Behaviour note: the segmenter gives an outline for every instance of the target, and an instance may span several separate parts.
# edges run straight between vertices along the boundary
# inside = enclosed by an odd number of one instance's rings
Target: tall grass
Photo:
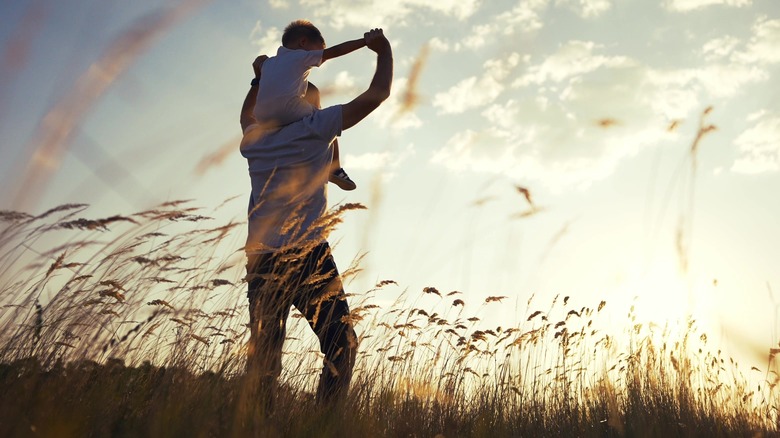
[[[322,358],[300,314],[294,312],[284,355],[284,368],[272,415],[248,395],[244,373],[248,318],[242,253],[236,240],[243,223],[213,224],[204,212],[186,202],[172,202],[136,214],[84,220],[85,205],[63,205],[37,216],[16,212],[0,212],[0,328],[0,436],[516,436],[778,436],[774,381],[752,387],[733,360],[711,350],[693,320],[665,328],[639,323],[631,310],[626,330],[613,331],[601,318],[607,302],[583,304],[562,296],[543,306],[529,299],[525,313],[511,326],[499,326],[479,317],[508,298],[496,296],[474,304],[464,294],[428,287],[419,293],[406,291],[393,280],[382,281],[370,290],[350,294],[351,316],[359,335],[359,356],[349,396],[340,404],[319,407],[312,396]],[[360,270],[357,263],[342,274],[347,281]],[[344,207],[332,215],[330,223],[337,224]]]

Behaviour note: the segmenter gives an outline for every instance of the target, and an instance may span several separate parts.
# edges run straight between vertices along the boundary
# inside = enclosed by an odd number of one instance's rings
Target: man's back
[[[259,126],[247,131],[241,146],[241,153],[247,159],[252,186],[252,196],[250,200],[249,234],[247,242],[247,251],[258,252],[282,248],[304,240],[326,240],[325,230],[316,226],[317,221],[325,212],[327,205],[327,183],[333,151],[329,144],[341,133],[341,106],[334,106],[317,112],[310,116],[281,128],[264,131]]]

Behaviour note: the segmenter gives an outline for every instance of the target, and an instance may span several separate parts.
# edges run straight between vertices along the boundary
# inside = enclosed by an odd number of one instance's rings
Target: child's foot
[[[356,184],[352,181],[343,168],[338,168],[331,173],[329,177],[329,181],[339,186],[342,190],[349,191],[356,189]]]

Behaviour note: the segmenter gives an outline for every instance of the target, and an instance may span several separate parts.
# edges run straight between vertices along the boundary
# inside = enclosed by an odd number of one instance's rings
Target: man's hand
[[[255,75],[256,78],[259,78],[261,74],[261,68],[263,64],[268,58],[268,56],[264,55],[260,55],[253,61],[252,65]]]
[[[371,50],[377,53],[380,53],[390,48],[390,44],[386,37],[385,37],[381,28],[377,28],[365,33],[364,37],[367,47]]]

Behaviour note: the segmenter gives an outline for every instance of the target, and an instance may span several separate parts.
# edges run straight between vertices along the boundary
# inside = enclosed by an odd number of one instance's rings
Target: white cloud
[[[707,65],[697,68],[671,69],[656,69],[648,68],[646,74],[646,80],[656,92],[652,96],[659,100],[647,102],[657,108],[666,107],[677,107],[677,115],[668,115],[673,118],[680,118],[687,111],[697,104],[695,97],[710,101],[717,98],[729,98],[738,94],[747,84],[759,82],[766,79],[768,75],[766,71],[755,67],[741,65],[733,63]],[[685,106],[685,101],[692,104]]]
[[[701,52],[703,59],[709,63],[696,69],[679,69],[674,72],[675,75],[687,78],[684,82],[689,82],[694,87],[701,87],[706,94],[716,98],[731,97],[740,92],[746,85],[767,80],[771,76],[768,67],[774,64],[780,63],[780,20],[769,20],[765,17],[760,17],[752,27],[752,34],[747,43],[732,36],[725,36],[713,39],[703,45]]]
[[[754,174],[780,171],[780,115],[771,115],[764,111],[755,117],[748,117],[748,121],[752,119],[756,123],[737,137],[735,144],[739,148],[741,155],[732,166],[731,170],[736,173]]]
[[[529,68],[528,72],[513,82],[514,87],[526,86],[530,84],[541,84],[547,81],[559,82],[605,67],[613,67],[630,66],[633,62],[628,58],[620,56],[611,57],[600,55],[594,55],[594,49],[603,47],[591,42],[574,40],[566,43],[558,49],[556,53],[548,57],[540,64]]]
[[[433,37],[433,38],[429,40],[428,47],[432,50],[442,52],[446,52],[450,51],[450,46],[449,42],[443,40],[437,37]]]
[[[433,105],[443,114],[455,114],[464,112],[470,109],[482,107],[491,103],[505,90],[507,78],[519,64],[521,59],[519,54],[513,53],[506,58],[489,60],[483,64],[484,71],[481,77],[474,76],[464,79],[448,90],[434,96]]]
[[[356,89],[355,82],[355,78],[347,71],[341,71],[336,75],[335,82],[335,87],[340,90],[353,91]]]
[[[519,0],[514,8],[497,16],[495,22],[501,26],[506,26],[503,33],[507,35],[517,32],[528,33],[541,29],[543,25],[540,14],[549,5],[549,0]]]
[[[287,0],[269,0],[269,3],[272,8],[277,9],[285,9],[289,8],[289,1]]]
[[[515,127],[510,130],[490,130],[478,131],[468,130],[454,135],[445,146],[434,153],[430,161],[454,171],[470,171],[504,175],[514,179],[537,182],[554,192],[575,188],[583,190],[594,182],[609,177],[624,157],[634,155],[637,151],[650,144],[655,144],[663,134],[661,130],[648,127],[638,131],[622,130],[612,133],[587,127],[576,121],[571,121],[564,117],[554,126],[548,123],[538,124],[528,120],[529,111],[511,113],[524,105],[509,101],[507,106],[494,108],[493,114],[515,120]],[[523,123],[516,122],[524,119],[528,121]]]
[[[719,61],[727,59],[735,50],[740,43],[741,45],[741,40],[732,36],[724,36],[722,37],[716,38],[704,44],[701,51],[705,60],[710,61]]]
[[[472,129],[455,134],[445,145],[432,156],[432,162],[457,171],[467,170],[507,175],[513,178],[537,182],[554,191],[575,188],[586,188],[592,183],[610,176],[622,160],[644,148],[675,137],[666,132],[664,118],[654,115],[652,110],[641,102],[639,96],[625,91],[637,88],[644,79],[640,68],[627,69],[607,70],[599,77],[611,77],[614,81],[598,85],[576,81],[572,84],[571,100],[564,101],[554,95],[523,99],[510,99],[503,103],[491,105],[482,112],[488,127],[480,130]],[[597,120],[614,117],[616,125],[607,129],[600,127]]]
[[[557,0],[555,5],[561,5],[570,8],[583,18],[595,18],[612,8],[612,4],[610,0]]]
[[[392,180],[397,173],[396,170],[407,160],[417,153],[413,144],[409,144],[406,148],[400,151],[369,152],[361,154],[344,154],[341,159],[342,163],[350,172],[357,170],[379,172],[382,182],[386,183]]]
[[[716,5],[720,5],[738,7],[748,6],[752,5],[752,0],[666,0],[665,7],[669,10],[679,12],[685,12],[703,8]]]
[[[503,93],[508,99],[497,99],[481,112],[487,128],[466,130],[452,136],[445,146],[434,153],[432,162],[453,170],[498,173],[525,180],[536,181],[552,190],[583,188],[612,174],[621,161],[647,147],[676,138],[676,134],[666,132],[669,119],[686,116],[701,109],[697,94],[688,90],[691,75],[652,74],[653,70],[630,58],[595,53],[601,48],[590,42],[572,41],[550,57],[530,68],[517,84],[517,88]],[[478,78],[471,78],[465,88],[478,94]],[[611,120],[607,129],[600,125],[603,120]],[[463,100],[470,94],[464,93]]]
[[[780,64],[780,21],[762,17],[753,24],[751,36],[742,39],[727,35],[712,40],[701,46],[699,64],[662,68],[645,64],[638,59],[607,52],[607,47],[588,41],[568,41],[546,57],[538,59],[527,57],[513,67],[503,64],[462,80],[456,86],[436,95],[433,104],[442,113],[458,113],[482,107],[482,123],[475,121],[465,129],[452,135],[445,145],[433,153],[431,161],[448,169],[501,174],[524,180],[534,181],[552,190],[583,188],[612,174],[622,161],[646,148],[672,141],[685,143],[691,139],[679,137],[688,130],[666,131],[671,121],[685,125],[687,120],[694,120],[704,107],[714,103],[727,105],[746,92],[748,86],[768,81],[775,65]],[[752,127],[736,140],[742,154],[732,167],[732,171],[753,173],[780,170],[780,116],[769,117],[765,112],[751,114]]]
[[[461,81],[444,93],[438,93],[434,98],[433,105],[441,110],[439,111],[444,114],[450,114],[461,113],[472,108],[482,106],[491,102],[500,94],[503,89],[502,85],[489,76],[479,79],[475,75]]]
[[[490,24],[481,24],[473,27],[470,33],[462,40],[462,44],[466,47],[473,49],[477,49],[485,45],[488,41],[493,40],[496,33],[496,25]]]
[[[766,80],[769,76],[765,70],[754,66],[748,66],[731,63],[732,64],[715,65],[704,67],[694,71],[698,81],[704,88],[709,96],[717,98],[732,97],[741,91],[747,84],[759,82]]]
[[[361,91],[357,85],[355,77],[347,71],[339,71],[331,83],[317,83],[316,85],[320,88],[323,106],[329,105],[327,102],[335,96],[347,96],[351,98],[355,96]]]
[[[748,114],[747,118],[746,116],[746,121],[751,122],[753,122],[760,119],[767,114],[767,110],[763,109],[762,110],[756,111],[752,113]]]
[[[392,170],[398,167],[409,158],[417,153],[413,144],[409,144],[405,149],[399,152],[386,151],[382,152],[369,152],[361,154],[347,154],[341,159],[350,170],[375,170],[379,169],[388,170]]]
[[[252,44],[258,47],[260,54],[264,54],[268,56],[272,56],[276,54],[278,48],[281,44],[282,30],[276,27],[272,27],[265,31],[259,19],[250,34],[250,40]]]
[[[478,107],[485,107],[481,114],[485,122],[483,128],[472,127],[454,135],[432,158],[433,162],[454,170],[500,173],[538,182],[553,190],[582,187],[612,174],[624,159],[644,148],[680,138],[678,134],[665,131],[671,120],[690,120],[715,99],[730,101],[744,91],[748,85],[766,81],[770,76],[769,66],[780,62],[780,20],[769,20],[762,16],[754,25],[751,36],[744,41],[732,36],[719,37],[705,44],[701,51],[704,64],[693,68],[654,68],[629,57],[604,54],[604,47],[589,41],[569,41],[541,61],[523,60],[524,73],[512,83],[513,89],[505,89],[504,82],[485,74],[468,78],[446,92],[439,95],[434,103],[443,112],[459,112]],[[780,162],[780,117],[761,112],[750,115],[753,126],[736,140],[742,154],[731,171],[753,173],[779,170]],[[607,128],[599,127],[599,121],[607,121]],[[508,69],[494,69],[502,73]]]
[[[393,81],[392,94],[371,116],[383,128],[392,128],[394,132],[415,128],[422,126],[422,122],[413,107],[404,111],[402,102],[409,78],[398,78]]]
[[[744,52],[735,54],[736,61],[751,64],[772,64],[780,62],[780,19],[769,20],[765,17],[762,17],[757,20],[752,29],[753,33]]]
[[[301,0],[300,4],[318,20],[327,20],[328,24],[338,29],[348,26],[352,26],[361,28],[384,27],[394,24],[404,24],[407,18],[423,11],[429,11],[460,20],[465,20],[474,14],[479,8],[480,0],[440,0],[432,2],[427,0],[398,0],[394,1],[378,0]]]
[[[678,85],[667,83],[663,80],[658,80],[654,72],[648,72],[648,82],[650,89],[639,100],[649,107],[656,114],[662,115],[666,120],[681,120],[686,118],[695,110],[700,108],[702,104],[699,99],[699,94],[693,89],[682,84]]]
[[[750,66],[762,66],[780,63],[780,19],[770,20],[766,17],[759,17],[752,27],[752,33],[750,39],[746,42],[732,36],[725,36],[712,39],[703,45],[701,52],[705,60],[711,62],[727,62],[733,65]]]
[[[499,40],[501,36],[511,36],[518,33],[525,34],[530,34],[537,31],[543,27],[543,23],[539,13],[549,5],[549,0],[519,0],[514,7],[493,17],[486,23],[473,26],[469,34],[464,37],[462,46],[472,49],[478,49],[493,41]]]

